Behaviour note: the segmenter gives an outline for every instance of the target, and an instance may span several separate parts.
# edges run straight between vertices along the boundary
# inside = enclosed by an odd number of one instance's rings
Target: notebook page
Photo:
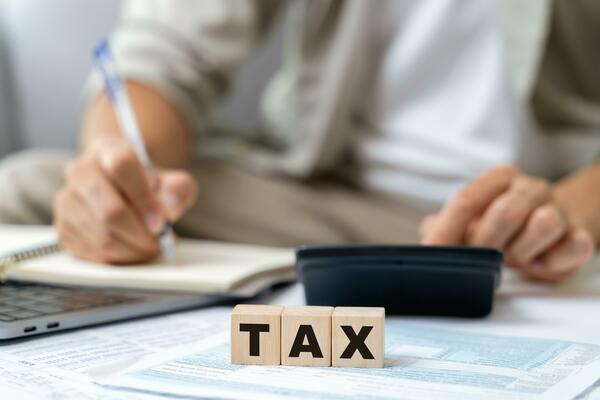
[[[8,272],[9,279],[61,284],[124,287],[128,288],[204,292],[229,292],[234,289],[241,294],[250,295],[272,283],[293,278],[294,255],[291,249],[180,239],[178,243],[178,265],[168,265],[157,262],[145,265],[127,266],[111,266],[81,261],[63,253],[51,255],[21,263],[19,267]],[[56,231],[49,226],[0,225],[0,255],[12,253],[51,243],[57,239]]]
[[[177,265],[164,264],[159,261],[145,265],[113,266],[88,262],[76,259],[65,253],[59,253],[24,262],[8,272],[9,279],[51,283],[118,287],[217,293],[227,292],[255,279],[266,277],[271,273],[275,277],[281,277],[281,272],[293,271],[294,255],[291,249],[201,241],[180,238],[177,242]]]
[[[4,225],[0,224],[0,256],[5,255],[24,250],[27,250],[40,245],[46,245],[56,241],[57,237],[55,230],[50,226],[26,225]]]

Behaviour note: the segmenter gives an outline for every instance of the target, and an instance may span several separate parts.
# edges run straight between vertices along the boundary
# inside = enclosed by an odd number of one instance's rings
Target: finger
[[[181,217],[187,209],[193,205],[197,199],[198,191],[197,184],[190,174],[185,171],[162,171],[159,176],[159,197],[160,201],[163,206],[163,211],[167,216],[171,222],[175,221]]]
[[[77,258],[93,261],[89,258],[93,253],[93,249],[85,242],[80,239],[79,233],[72,229],[71,230],[72,226],[68,226],[64,225],[59,235],[61,248],[63,249],[73,256]]]
[[[64,223],[65,230],[63,235],[65,247],[75,256],[79,258],[94,262],[103,263],[118,264],[131,263],[145,260],[150,258],[149,254],[135,248],[119,237],[93,220],[93,215],[86,209],[84,204],[80,204],[81,210],[76,212],[83,216],[82,220],[72,219],[66,219]],[[78,207],[76,201],[73,206]]]
[[[63,189],[57,195],[55,201],[55,215],[57,216],[58,224],[63,227],[72,234],[76,234],[75,241],[84,243],[86,247],[89,247],[93,241],[93,225],[83,206],[82,202],[73,190]]]
[[[149,235],[150,243],[146,246],[142,246],[138,245],[139,239],[133,232],[127,231],[116,226],[108,225],[97,219],[97,216],[90,210],[88,205],[81,200],[80,203],[81,210],[77,212],[81,215],[81,222],[77,227],[80,235],[83,235],[83,231],[90,235],[91,251],[85,258],[93,261],[105,263],[119,264],[139,262],[148,260],[156,256],[159,251],[158,241]],[[129,211],[131,218],[138,221],[139,229],[143,229],[143,225],[139,221],[132,211]]]
[[[419,234],[421,238],[422,238],[427,235],[427,234],[433,227],[434,226],[437,219],[437,214],[431,214],[426,216],[425,216],[421,222],[419,228]]]
[[[560,240],[567,231],[567,220],[562,211],[554,204],[548,204],[536,209],[531,215],[522,233],[511,243],[507,252],[508,257],[515,265],[527,265]]]
[[[81,199],[89,213],[94,217],[92,230],[98,237],[107,233],[103,232],[108,229],[112,230],[114,234],[118,234],[122,239],[131,244],[136,248],[145,253],[155,254],[158,247],[157,239],[149,232],[141,220],[110,183],[97,164],[92,160],[85,160],[69,167],[68,178],[68,185]]]
[[[471,220],[480,215],[495,198],[508,189],[512,181],[518,172],[514,167],[504,166],[491,169],[485,172],[457,193],[442,209],[435,227],[422,239],[423,244],[458,244],[462,243]]]
[[[55,212],[54,226],[55,226],[58,233],[60,247],[76,257],[91,252],[91,247],[82,236],[77,233],[76,225],[70,221],[61,213]],[[55,202],[55,210],[60,209],[60,204],[62,204],[61,194],[60,193],[55,197],[60,200]]]
[[[551,275],[542,269],[524,269],[520,269],[526,279],[533,281],[545,282],[550,283],[559,283],[563,282],[573,276],[577,271],[577,269],[574,269],[561,274],[557,274]]]
[[[55,196],[54,203],[54,224],[58,233],[60,246],[68,252],[77,257],[82,258],[83,255],[92,253],[91,239],[86,231],[86,235],[82,235],[77,227],[81,226],[77,217],[73,218],[73,214],[65,210],[70,210],[73,193],[63,189]]]
[[[114,264],[128,264],[139,263],[147,261],[154,257],[155,253],[141,251],[125,241],[119,235],[107,229],[103,234],[96,237],[97,239],[94,246],[93,258],[95,262]]]
[[[130,146],[127,145],[113,146],[109,151],[101,151],[98,158],[101,167],[110,180],[127,199],[140,214],[143,218],[149,230],[155,234],[159,233],[163,227],[164,223],[163,217],[160,212],[160,208],[152,188],[148,180],[145,169],[141,164]]]
[[[571,276],[576,272],[593,256],[594,248],[594,243],[590,233],[584,230],[577,230],[572,232],[554,246],[541,258],[522,268],[523,271],[529,278],[551,282],[559,282]]]
[[[67,189],[58,194],[56,203],[57,211],[57,224],[61,245],[70,253],[76,257],[90,261],[106,263],[124,263],[144,260],[152,256],[130,245],[123,239],[110,233],[109,229],[96,221],[93,214],[86,206],[76,193]]]
[[[569,234],[552,248],[540,259],[541,265],[534,264],[534,268],[542,268],[551,275],[556,275],[568,272],[579,268],[593,256],[594,248],[594,242],[591,235],[588,231],[581,229],[577,229]]]
[[[476,219],[471,220],[469,224],[468,225],[464,240],[466,242],[465,243],[469,244],[473,242],[475,235],[478,230],[479,226],[481,222],[481,218],[479,217],[474,218]]]
[[[550,200],[550,187],[545,181],[522,176],[513,180],[508,191],[497,197],[485,211],[481,221],[470,245],[484,247],[493,247],[502,249],[519,230],[524,226],[530,214],[539,206]]]

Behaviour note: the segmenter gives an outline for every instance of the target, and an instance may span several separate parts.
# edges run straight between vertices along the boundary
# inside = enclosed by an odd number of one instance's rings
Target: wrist
[[[600,181],[600,165],[593,165],[564,178],[554,184],[552,189],[554,198],[558,205],[564,210],[568,217],[570,222],[574,227],[588,230],[592,235],[596,244],[600,243],[600,186],[596,183]]]

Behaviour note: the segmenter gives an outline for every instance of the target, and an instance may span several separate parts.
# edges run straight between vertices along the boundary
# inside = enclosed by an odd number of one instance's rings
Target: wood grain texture
[[[265,305],[237,305],[233,310],[231,316],[231,362],[235,364],[276,365],[281,365],[281,315],[283,310],[283,306]]]
[[[331,319],[334,308],[332,307],[308,306],[286,306],[283,311],[282,316],[281,360],[283,365],[310,366],[331,366]]]
[[[384,364],[384,331],[385,309],[377,307],[336,307],[332,315],[332,365],[339,367],[353,367],[382,368]],[[350,343],[352,338],[355,344]]]

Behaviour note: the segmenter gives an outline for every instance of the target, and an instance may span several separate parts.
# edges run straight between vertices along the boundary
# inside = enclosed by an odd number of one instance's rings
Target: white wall
[[[14,90],[20,131],[19,144],[26,146],[42,146],[46,147],[67,146],[74,143],[80,99],[80,91],[90,66],[90,50],[96,41],[112,29],[117,13],[119,0],[90,1],[74,0],[52,0],[48,1],[26,0],[3,0],[6,36],[12,65]]]
[[[0,14],[4,14],[5,31],[4,38],[8,45],[9,61],[14,76],[10,78],[15,96],[10,102],[16,109],[18,130],[16,140],[23,147],[57,147],[72,146],[75,142],[81,98],[81,89],[91,66],[91,50],[100,38],[107,36],[115,23],[121,0],[0,0]],[[281,52],[281,34],[276,34],[267,46],[243,68],[235,96],[218,111],[218,115],[229,120],[235,125],[251,126],[258,123],[258,117],[256,96],[276,66]],[[8,86],[5,78],[5,82],[0,81],[0,91]],[[6,112],[9,108],[0,101],[0,107]],[[277,32],[281,30],[280,23]]]
[[[11,94],[13,89],[11,76],[12,74],[8,51],[6,40],[5,28],[3,15],[3,10],[0,6],[0,157],[6,154],[17,147],[15,134],[18,130],[16,124],[15,109]]]

